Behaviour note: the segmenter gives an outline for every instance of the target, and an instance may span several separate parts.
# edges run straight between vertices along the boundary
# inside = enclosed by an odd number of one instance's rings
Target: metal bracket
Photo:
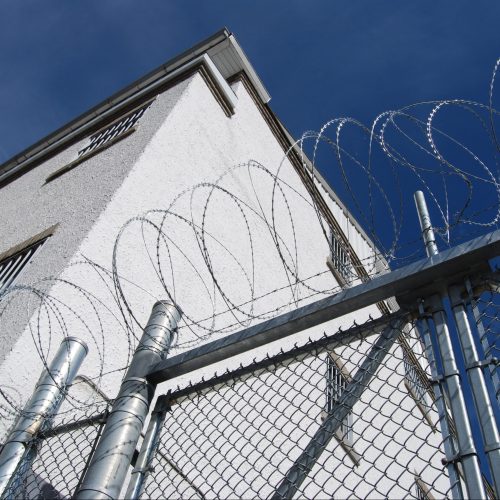
[[[150,472],[154,472],[155,470],[153,466],[149,466],[151,467],[144,467],[134,468],[131,473],[132,474],[139,473],[144,474]]]
[[[483,368],[488,367],[491,365],[497,366],[499,363],[499,359],[495,357],[489,357],[489,358],[468,364],[465,368],[467,371],[476,368]]]
[[[449,464],[453,464],[461,462],[461,459],[470,456],[477,456],[477,452],[476,451],[471,449],[467,449],[462,452],[460,452],[455,455],[449,459],[443,458],[440,462],[445,466]]]
[[[500,444],[496,443],[496,444],[489,446],[485,446],[484,449],[486,453],[493,451],[500,450]]]
[[[171,397],[171,392],[170,390],[167,394],[159,396],[156,403],[152,413],[166,413],[172,411],[171,404],[170,405]]]
[[[440,383],[444,381],[445,379],[444,375],[440,374],[438,374],[434,377],[429,377],[430,381],[433,383]]]

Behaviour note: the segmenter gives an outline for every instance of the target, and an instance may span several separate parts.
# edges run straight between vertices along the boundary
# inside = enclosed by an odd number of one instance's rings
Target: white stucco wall
[[[59,221],[61,227],[24,276],[26,281],[61,272],[60,279],[50,290],[50,295],[61,301],[65,328],[50,321],[51,334],[38,338],[38,331],[49,329],[49,315],[32,319],[32,328],[15,329],[15,313],[21,309],[19,301],[8,314],[5,361],[0,368],[0,378],[17,405],[24,404],[42,367],[35,345],[50,359],[65,332],[88,341],[90,352],[81,372],[99,383],[108,396],[114,397],[134,346],[155,300],[167,298],[153,263],[159,251],[164,281],[185,314],[178,334],[182,349],[206,340],[204,327],[216,330],[210,339],[233,332],[250,323],[248,315],[271,315],[322,297],[318,290],[333,289],[338,285],[325,265],[329,250],[307,195],[299,179],[258,110],[241,83],[232,84],[238,101],[234,116],[227,117],[202,78],[197,74],[159,96],[142,119],[138,131],[47,185],[42,184],[48,174],[73,159],[84,140],[2,189],[2,206],[6,207],[6,235],[0,251]],[[116,235],[130,218],[156,209],[169,211],[163,226],[169,248],[161,241],[157,251],[156,230],[149,222],[162,223],[164,211],[148,215],[146,224],[139,218],[125,228],[116,251],[118,273],[129,305],[138,323],[127,329],[112,296],[112,284],[105,270],[110,271]],[[374,306],[300,335],[312,337],[363,321],[380,313]],[[338,204],[328,202],[362,260],[369,256],[369,245],[345,218]],[[8,220],[20,220],[15,207],[23,193],[34,197],[30,205],[40,207],[21,235]],[[202,227],[211,235],[206,241],[210,262],[226,300],[215,290],[197,239]],[[274,173],[281,164],[280,175],[287,198],[286,204],[278,189],[273,205],[273,179],[259,168],[259,163]],[[310,288],[299,286],[295,297],[290,291],[291,269],[298,269],[297,274]],[[252,359],[255,353],[248,353],[233,363],[232,359],[209,368],[206,373]],[[206,206],[211,183],[237,164],[220,182],[226,191],[215,190]],[[278,254],[269,225],[273,216],[283,256]],[[268,346],[259,353],[293,345],[295,337],[284,344]],[[187,378],[160,385],[159,394]],[[229,302],[242,305],[235,313],[227,312]],[[83,257],[103,266],[104,270],[81,261]],[[216,320],[202,320],[213,315],[215,301]],[[77,404],[89,404],[83,395]],[[93,296],[86,295],[73,284],[81,287]],[[31,314],[36,303],[26,311]]]
[[[19,283],[34,283],[49,277],[57,277],[77,252],[84,238],[127,175],[156,130],[168,114],[189,82],[182,82],[163,93],[160,106],[155,102],[148,111],[148,119],[143,121],[137,131],[114,147],[103,151],[98,155],[90,158],[76,168],[48,183],[44,182],[48,176],[76,159],[78,152],[89,142],[86,138],[72,145],[0,189],[0,254],[58,223],[56,231],[36,256],[35,260],[25,269]],[[2,312],[1,325],[0,361],[12,349],[27,320],[36,309],[36,299],[31,306],[29,298],[25,295]]]

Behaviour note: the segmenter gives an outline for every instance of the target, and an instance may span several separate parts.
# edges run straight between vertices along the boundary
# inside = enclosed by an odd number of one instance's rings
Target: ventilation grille
[[[15,281],[30,262],[34,256],[47,240],[47,238],[29,246],[17,253],[1,261],[0,262],[0,296]]]
[[[144,106],[135,110],[127,115],[117,120],[108,126],[102,129],[90,137],[90,143],[84,148],[78,152],[78,157],[84,156],[125,134],[134,127],[152,103],[149,103]]]

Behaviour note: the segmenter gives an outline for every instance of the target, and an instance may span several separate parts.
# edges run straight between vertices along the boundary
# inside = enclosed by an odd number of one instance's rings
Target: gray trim
[[[115,104],[112,97],[102,106],[102,110],[88,113],[73,127],[69,125],[57,131],[46,138],[41,147],[37,148],[37,145],[27,150],[20,161],[16,159],[7,162],[0,166],[0,183],[5,181],[22,169],[28,168],[30,164],[56,149],[60,148],[79,135],[89,133],[90,129],[99,122],[114,114],[121,111],[135,101],[153,92],[162,85],[187,74],[197,67],[204,67],[216,85],[220,85],[220,94],[229,103],[229,107],[236,101],[232,95],[232,91],[227,84],[221,86],[223,79],[213,71],[217,69],[207,54],[203,54],[189,61],[182,67],[169,72],[150,85],[145,85],[129,97],[125,97]]]
[[[122,134],[96,148],[90,152],[79,157],[73,161],[67,164],[48,175],[45,180],[46,184],[52,181],[98,154],[131,135],[138,128],[134,126]]]
[[[37,243],[42,240],[52,236],[59,225],[59,223],[56,223],[43,231],[24,241],[10,248],[6,251],[0,254],[0,262],[8,258]]]
[[[214,68],[218,69],[213,62],[206,63],[210,58],[208,54],[210,50],[222,43],[226,42],[228,49],[233,51],[237,54],[242,66],[241,70],[245,71],[252,82],[256,87],[263,102],[267,102],[270,98],[250,63],[235,38],[225,27],[212,36],[165,63],[89,110],[0,165],[0,182],[5,181],[17,172],[42,156],[54,149],[62,146],[76,135],[83,133],[97,122],[137,99],[146,92],[150,92],[167,80],[172,79],[190,70],[193,65],[202,61],[206,66],[208,72],[221,88],[222,95],[227,96],[228,92],[227,81],[214,75]],[[234,104],[234,99],[229,94],[228,101]]]

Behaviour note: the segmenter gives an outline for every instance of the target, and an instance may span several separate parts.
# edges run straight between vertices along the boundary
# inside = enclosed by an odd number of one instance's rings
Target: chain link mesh
[[[222,374],[177,388],[168,395],[171,409],[167,414],[150,472],[146,477],[142,498],[442,498],[451,496],[439,423],[434,387],[417,323],[409,323],[401,312],[335,333],[326,332],[320,339],[303,343],[269,356],[260,349],[252,352],[253,361],[241,364]],[[53,419],[51,426],[30,443],[29,452],[6,493],[7,498],[71,498],[77,491],[106,420],[109,401],[76,407],[73,403]],[[485,292],[468,307],[469,318],[479,331],[486,359],[498,357],[498,330],[500,299],[497,293]],[[451,438],[456,440],[456,428],[450,419]],[[491,486],[485,481],[489,498],[495,498]],[[492,372],[498,375],[496,365],[490,364]],[[237,361],[250,358],[242,354]]]
[[[381,325],[375,321],[363,329],[357,326],[341,335],[348,343],[340,342],[337,334],[253,363],[209,380],[174,391],[171,395],[172,411],[168,413],[151,473],[147,479],[143,498],[271,498],[280,485],[291,485],[294,498],[421,498],[422,489],[435,497],[446,497],[450,486],[443,464],[442,438],[437,428],[438,419],[427,365],[416,328],[412,325],[400,326],[392,341],[386,346],[379,367],[373,362],[375,349],[381,338]],[[304,474],[300,473],[301,453],[313,447],[327,421],[334,422],[323,449]],[[285,477],[298,460],[299,475]],[[357,389],[362,393],[353,406],[348,403]]]
[[[493,381],[495,387],[497,400],[500,401],[500,366],[497,361],[500,357],[500,293],[488,291],[483,293],[476,302],[473,302],[470,312],[479,334],[481,341],[484,359],[491,361],[489,368]]]
[[[72,498],[76,491],[106,420],[108,407],[107,403],[101,403],[58,416],[54,418],[49,430],[41,433],[30,442],[26,455],[10,485],[4,494],[5,498],[24,498],[49,499]]]

